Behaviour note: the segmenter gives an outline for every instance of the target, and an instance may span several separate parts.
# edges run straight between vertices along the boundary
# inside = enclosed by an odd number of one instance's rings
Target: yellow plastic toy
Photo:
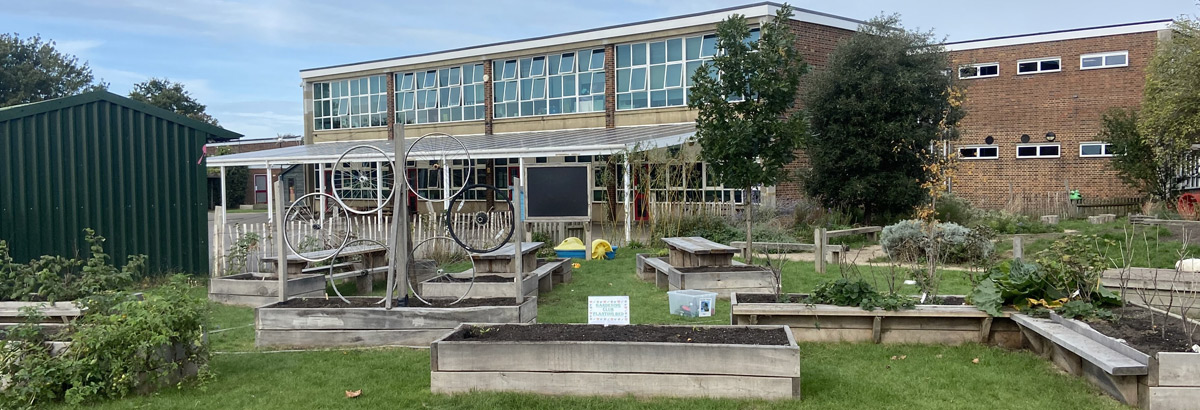
[[[559,245],[554,248],[554,250],[559,251],[582,251],[586,249],[583,243],[579,238],[573,237],[568,237]]]
[[[605,259],[607,252],[613,251],[611,244],[607,241],[602,239],[597,239],[592,242],[592,251],[591,253],[592,259]]]

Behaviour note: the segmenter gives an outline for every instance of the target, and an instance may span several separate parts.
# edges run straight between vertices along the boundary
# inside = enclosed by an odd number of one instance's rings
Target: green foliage
[[[225,257],[229,262],[229,268],[226,274],[231,275],[241,273],[246,267],[247,260],[252,251],[256,249],[259,244],[261,239],[259,234],[251,232],[238,238]]]
[[[929,196],[923,186],[935,176],[930,164],[937,162],[938,153],[929,149],[936,141],[955,138],[954,127],[964,114],[956,100],[960,96],[953,76],[943,73],[951,64],[947,54],[933,34],[903,30],[897,16],[874,18],[830,54],[827,68],[815,74],[808,89],[805,105],[809,114],[811,133],[804,142],[804,149],[810,160],[811,168],[804,177],[804,186],[809,196],[819,198],[828,207],[861,208],[865,222],[874,222],[882,215],[908,214]]]
[[[1060,228],[1056,226],[1043,223],[1039,220],[1026,216],[1013,214],[1001,211],[978,211],[975,215],[973,224],[976,228],[981,227],[985,227],[999,234],[1033,234],[1055,232],[1061,232]]]
[[[938,221],[949,222],[965,226],[969,226],[974,218],[974,209],[967,201],[955,195],[947,193],[942,195],[937,202],[935,208],[935,216]]]
[[[655,218],[652,230],[653,242],[657,248],[665,246],[658,240],[664,237],[691,236],[699,236],[720,243],[728,243],[739,239],[739,232],[732,222],[720,216],[712,214],[701,213],[669,218]]]
[[[992,239],[994,235],[990,230],[972,229],[953,223],[939,223],[931,234],[925,222],[917,220],[905,220],[883,228],[880,237],[881,248],[896,260],[909,262],[922,260],[936,250],[941,260],[952,263],[976,263],[987,260],[992,254],[994,250]]]
[[[226,167],[226,206],[229,208],[235,208],[246,203],[246,192],[250,179],[248,167]]]
[[[843,306],[857,306],[867,311],[878,309],[891,310],[910,309],[915,306],[915,299],[901,295],[891,294],[883,294],[875,290],[872,285],[862,279],[852,280],[845,278],[820,283],[814,290],[809,299],[813,303]]]
[[[129,96],[132,99],[143,102],[183,115],[187,117],[213,125],[219,125],[218,121],[213,117],[205,112],[206,106],[198,102],[184,87],[182,83],[173,82],[168,79],[152,78],[135,85]]]
[[[1066,318],[1082,320],[1089,320],[1093,319],[1106,320],[1112,320],[1116,318],[1110,310],[1102,308],[1082,300],[1070,300],[1054,311],[1059,315]]]
[[[29,301],[47,301],[72,300],[101,292],[123,288],[146,274],[146,255],[131,255],[121,269],[112,266],[109,256],[104,252],[103,244],[105,239],[90,229],[85,229],[85,239],[89,246],[90,256],[86,259],[71,259],[59,256],[45,255],[26,264],[15,263],[9,253],[7,243],[0,240],[0,300]]]
[[[1177,145],[1172,134],[1144,134],[1138,125],[1143,122],[1135,111],[1115,108],[1105,113],[1102,118],[1100,137],[1103,141],[1111,143],[1114,155],[1111,159],[1111,166],[1125,182],[1158,200],[1172,202],[1180,193],[1181,183],[1189,176],[1178,172],[1188,160],[1190,147]]]
[[[1021,310],[1030,309],[1035,302],[1045,305],[1054,305],[1059,301],[1066,301],[1059,309],[1072,305],[1064,314],[1079,315],[1089,317],[1105,317],[1099,308],[1122,304],[1119,296],[1101,286],[1100,280],[1103,270],[1110,265],[1105,250],[1114,245],[1113,241],[1089,235],[1073,235],[1057,240],[1049,248],[1037,253],[1037,264],[1018,260],[1005,262],[993,267],[973,290],[969,298],[973,304],[992,315],[1000,315],[1001,306],[1012,305]],[[1088,311],[1072,301],[1078,301],[1096,308]]]
[[[55,401],[63,401],[76,405],[127,396],[141,385],[157,386],[178,369],[179,363],[171,357],[179,353],[189,362],[203,367],[210,357],[203,331],[208,313],[206,300],[189,295],[189,285],[185,276],[174,277],[168,284],[144,295],[144,300],[129,292],[105,292],[79,300],[86,313],[75,324],[73,333],[66,336],[71,343],[68,349],[59,353],[52,352],[36,323],[41,319],[32,317],[10,334],[0,347],[0,375],[8,379],[9,387],[0,393],[0,403],[5,408],[17,408]]]
[[[1105,251],[1116,246],[1116,241],[1091,235],[1069,235],[1054,242],[1049,248],[1037,253],[1037,262],[1045,273],[1049,285],[1065,293],[1065,297],[1082,300],[1091,303],[1120,305],[1121,301],[1118,296],[1101,286],[1101,276],[1104,270],[1111,265]]]
[[[29,103],[69,96],[96,89],[105,89],[108,84],[101,82],[95,83],[91,69],[86,62],[80,62],[77,57],[62,53],[55,49],[55,42],[44,40],[39,36],[34,36],[23,39],[17,34],[0,33],[0,107]]]
[[[1171,28],[1173,32],[1170,37],[1160,41],[1146,71],[1146,77],[1140,116],[1137,127],[1140,134],[1154,141],[1151,145],[1157,159],[1163,162],[1159,166],[1166,166],[1169,162],[1162,159],[1177,159],[1181,153],[1188,153],[1192,144],[1200,141],[1200,22],[1186,17],[1175,20]]]
[[[693,85],[689,92],[689,108],[699,109],[695,139],[701,146],[701,158],[710,165],[716,181],[730,187],[745,189],[758,185],[775,185],[785,175],[784,166],[792,162],[806,128],[803,116],[794,110],[801,78],[809,70],[796,46],[796,37],[790,26],[792,7],[783,6],[774,18],[762,23],[759,41],[749,41],[750,29],[745,16],[734,15],[727,18],[717,26],[717,45],[721,52],[697,69],[691,79]]]

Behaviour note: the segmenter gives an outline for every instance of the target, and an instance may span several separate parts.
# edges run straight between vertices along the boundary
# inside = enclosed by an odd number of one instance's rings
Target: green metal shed
[[[0,109],[0,239],[8,242],[13,258],[22,263],[43,255],[86,256],[83,230],[90,227],[107,239],[105,246],[117,265],[122,265],[128,255],[147,254],[152,272],[177,271],[205,274],[208,270],[208,251],[206,171],[202,151],[206,141],[238,139],[242,135],[103,90],[68,97]]]

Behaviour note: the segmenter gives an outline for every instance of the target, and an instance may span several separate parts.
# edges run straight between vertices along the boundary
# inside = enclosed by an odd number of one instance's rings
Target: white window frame
[[[1096,53],[1084,54],[1080,56],[1079,64],[1080,70],[1086,70],[1112,68],[1125,67],[1129,65],[1129,54],[1127,50],[1123,51],[1116,51]],[[1118,65],[1110,65],[1106,63],[1108,56],[1124,55],[1126,63]],[[1101,57],[1101,65],[1093,67],[1084,67],[1083,64],[1085,58]]]
[[[1000,74],[1000,66],[999,62],[993,62],[989,63],[982,63],[962,65],[958,67],[958,79],[974,79],[985,78],[998,77]],[[978,69],[978,68],[987,66],[996,66],[996,74],[990,75],[977,75],[965,77],[962,74],[962,70],[969,67]],[[975,71],[978,73],[978,70]]]
[[[1084,158],[1094,158],[1113,157],[1112,150],[1112,145],[1113,144],[1101,141],[1091,141],[1087,142],[1081,142],[1079,145],[1079,157]],[[1083,152],[1083,146],[1099,145],[1102,146],[1101,150],[1102,154],[1097,154],[1085,155]]]
[[[1062,152],[1061,144],[1057,143],[1037,143],[1033,144],[1017,144],[1015,152],[1017,159],[1034,159],[1057,158],[1061,158]],[[1019,149],[1027,147],[1037,147],[1038,154],[1032,156],[1022,156]],[[1054,155],[1042,155],[1040,147],[1045,147],[1047,146],[1053,146],[1058,148],[1058,154]]]
[[[956,151],[957,159],[964,160],[994,160],[999,159],[999,147],[996,145],[964,145],[955,147]],[[996,156],[983,157],[979,156],[979,149],[983,148],[992,148],[996,149]],[[961,149],[975,149],[977,156],[973,157],[966,157],[961,155]]]
[[[1062,71],[1062,64],[1061,57],[1045,57],[1039,58],[1017,60],[1017,75],[1027,75],[1034,74],[1058,72]],[[1058,61],[1059,65],[1059,69],[1049,70],[1041,70],[1041,63],[1047,61]],[[1020,72],[1020,65],[1026,63],[1037,63],[1037,70],[1025,72]]]

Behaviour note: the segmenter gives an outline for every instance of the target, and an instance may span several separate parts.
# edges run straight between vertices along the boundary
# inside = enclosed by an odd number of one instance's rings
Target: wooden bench
[[[480,254],[472,254],[471,256],[474,261],[476,272],[480,274],[491,273],[512,273],[516,271],[514,255],[514,245],[509,243],[494,251]],[[521,252],[524,272],[529,272],[537,268],[537,259],[536,252],[545,244],[542,242],[522,242],[522,247]]]
[[[877,236],[882,230],[882,226],[867,226],[865,227],[861,227],[838,230],[826,231],[825,236],[828,238],[861,234],[865,234],[873,240],[878,240]]]
[[[289,254],[286,259],[286,267],[288,275],[299,275],[309,271],[316,273],[328,272],[329,266],[308,267],[309,261],[300,257],[311,259],[322,259],[337,253],[338,258],[358,257],[358,260],[347,262],[334,260],[335,266],[350,262],[352,270],[335,275],[334,279],[356,277],[356,289],[359,294],[366,294],[373,291],[374,277],[382,273],[386,273],[388,262],[387,254],[388,248],[376,245],[361,245],[357,246],[346,247],[339,252],[335,249],[307,252],[300,254]],[[261,259],[268,264],[269,272],[277,272],[276,264],[278,260],[278,256],[265,256]]]
[[[700,237],[673,237],[661,239],[668,247],[670,265],[678,267],[719,266],[733,266],[733,255],[738,252],[737,248],[725,245]]]
[[[1061,368],[1072,375],[1085,377],[1119,400],[1128,404],[1137,403],[1138,391],[1138,377],[1150,374],[1149,356],[1131,347],[1102,334],[1087,326],[1063,319],[1052,314],[1050,319],[1033,318],[1022,314],[1015,314],[1011,317],[1021,328],[1023,340],[1036,352],[1049,359]]]

